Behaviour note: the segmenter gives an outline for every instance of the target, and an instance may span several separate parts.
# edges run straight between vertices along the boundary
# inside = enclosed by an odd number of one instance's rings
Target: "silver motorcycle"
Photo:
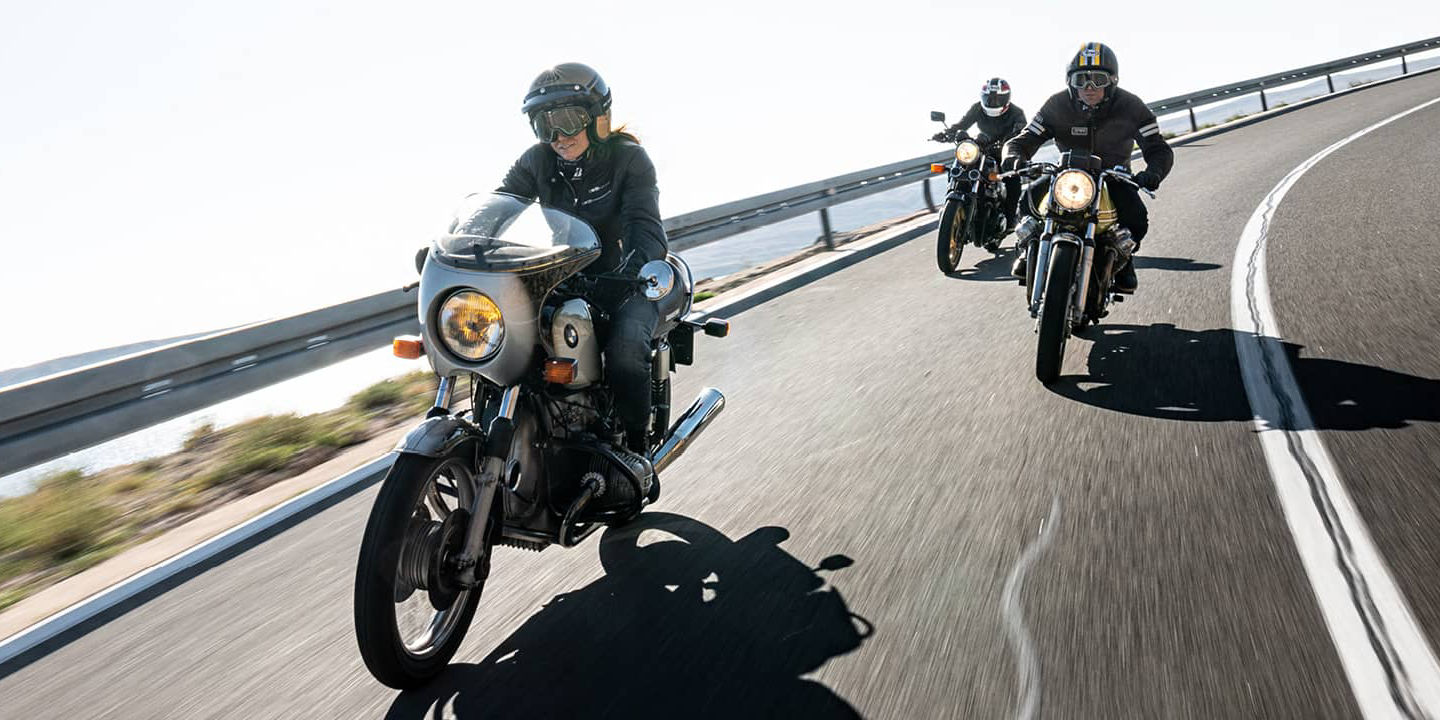
[[[499,193],[470,196],[452,221],[450,229],[417,259],[420,336],[395,339],[396,355],[427,358],[440,380],[437,396],[424,421],[401,442],[369,516],[358,559],[354,604],[356,637],[366,666],[380,682],[398,689],[419,686],[443,670],[459,646],[476,611],[497,545],[540,551],[551,545],[574,547],[600,526],[626,523],[659,498],[659,473],[676,460],[724,407],[724,395],[708,387],[672,425],[669,420],[671,377],[676,365],[693,363],[695,332],[724,338],[730,326],[723,320],[689,321],[694,284],[687,265],[675,255],[645,264],[639,279],[581,271],[601,256],[601,242],[589,224],[563,212]],[[626,284],[658,306],[660,320],[651,345],[651,418],[646,454],[628,450],[606,381],[599,339],[609,318],[587,299],[604,282]],[[468,409],[452,410],[461,379],[469,396]]]

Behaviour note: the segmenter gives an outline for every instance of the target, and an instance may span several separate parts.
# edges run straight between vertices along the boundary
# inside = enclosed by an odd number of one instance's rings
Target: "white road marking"
[[[1054,528],[1058,523],[1060,511],[1060,502],[1058,496],[1053,500],[1048,516],[1042,519],[1039,535],[1026,549],[1008,577],[1002,595],[1001,612],[1007,626],[1010,644],[1016,656],[1018,682],[1015,718],[1025,720],[1036,717],[1041,700],[1041,681],[1040,666],[1032,638],[1025,624],[1020,601],[1020,593],[1026,573],[1035,560],[1052,541]]]
[[[1242,375],[1262,447],[1289,526],[1361,712],[1367,718],[1440,718],[1440,664],[1361,520],[1318,433],[1287,360],[1269,297],[1265,255],[1268,228],[1282,199],[1299,178],[1328,155],[1368,133],[1439,102],[1436,98],[1365,128],[1329,146],[1294,169],[1271,190],[1248,221],[1237,246],[1232,273],[1231,312]]]

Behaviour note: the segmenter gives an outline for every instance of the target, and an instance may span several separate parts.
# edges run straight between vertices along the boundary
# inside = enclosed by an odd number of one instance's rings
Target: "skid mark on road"
[[[1060,501],[1058,496],[1053,499],[1048,516],[1042,519],[1038,536],[1024,551],[1009,575],[1002,594],[1001,613],[1007,628],[1009,643],[1015,656],[1018,680],[1017,699],[1015,718],[1022,720],[1028,720],[1037,716],[1042,694],[1040,666],[1033,639],[1025,623],[1020,598],[1024,578],[1033,562],[1051,543],[1060,513]]]
[[[1231,291],[1231,314],[1242,377],[1262,446],[1289,527],[1359,707],[1366,718],[1440,718],[1440,665],[1352,502],[1308,410],[1285,353],[1269,295],[1265,252],[1270,224],[1284,196],[1307,171],[1336,150],[1381,127],[1440,102],[1439,97],[1364,128],[1317,153],[1286,175],[1259,204],[1243,231],[1234,258]]]

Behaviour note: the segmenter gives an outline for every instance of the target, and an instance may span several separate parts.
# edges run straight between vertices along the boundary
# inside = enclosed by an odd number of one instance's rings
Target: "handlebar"
[[[998,174],[996,179],[1003,180],[1011,177],[1034,178],[1044,175],[1054,175],[1064,170],[1057,165],[1043,162],[1038,162],[1025,165],[1014,170]],[[1112,177],[1124,182],[1149,195],[1153,200],[1156,196],[1154,192],[1138,184],[1131,174],[1118,167],[1117,168],[1103,169],[1100,175]]]

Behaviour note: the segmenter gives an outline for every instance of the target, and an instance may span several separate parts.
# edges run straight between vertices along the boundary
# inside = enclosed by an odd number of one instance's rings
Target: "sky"
[[[518,108],[529,82],[541,69],[559,62],[582,61],[600,70],[613,90],[615,120],[638,132],[657,167],[665,216],[935,151],[927,112],[937,108],[958,119],[988,76],[1006,76],[1027,113],[1062,86],[1064,63],[1088,39],[1109,43],[1119,55],[1122,86],[1149,100],[1440,34],[1440,3],[1418,2],[1309,3],[1301,16],[1277,4],[1212,0],[1199,13],[1177,3],[775,2],[368,2],[364,0],[251,0],[241,3],[140,0],[131,3],[57,1],[0,5],[0,353],[0,369],[128,342],[192,333],[292,314],[401,285],[412,279],[414,250],[432,239],[464,193],[492,189],[514,158],[534,141]]]

